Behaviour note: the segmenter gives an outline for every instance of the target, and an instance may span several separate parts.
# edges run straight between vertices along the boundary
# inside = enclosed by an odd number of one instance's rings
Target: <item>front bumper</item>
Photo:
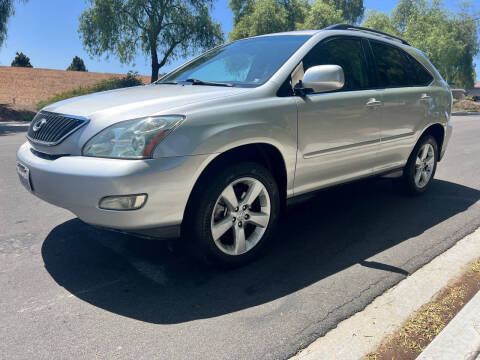
[[[31,150],[31,145],[27,142],[21,146],[17,153],[17,160],[29,169],[32,194],[52,204],[69,210],[86,223],[102,227],[145,234],[155,233],[158,228],[171,228],[180,225],[187,202],[196,180],[213,155],[184,156],[143,160],[131,160],[111,159],[76,156],[66,156],[53,160],[47,160],[34,155]],[[138,194],[148,193],[148,199],[145,205],[138,210],[124,211],[103,210],[98,207],[99,200],[105,196]]]

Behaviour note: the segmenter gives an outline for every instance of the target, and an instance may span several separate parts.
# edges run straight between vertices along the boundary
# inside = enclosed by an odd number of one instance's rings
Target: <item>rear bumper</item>
[[[449,120],[445,126],[445,134],[443,143],[441,148],[440,159],[439,159],[440,161],[443,157],[445,153],[450,139],[453,131],[453,128],[451,120]]]
[[[47,160],[32,154],[30,143],[25,143],[18,149],[17,160],[29,169],[31,183],[34,195],[52,204],[69,210],[85,222],[97,226],[147,235],[164,234],[178,235],[178,232],[166,231],[158,231],[158,228],[177,229],[182,220],[187,201],[196,180],[212,155],[187,156],[141,160],[126,160],[71,156],[61,157],[55,160]],[[138,210],[122,211],[103,210],[98,207],[99,200],[106,196],[148,193],[148,199],[145,205]]]

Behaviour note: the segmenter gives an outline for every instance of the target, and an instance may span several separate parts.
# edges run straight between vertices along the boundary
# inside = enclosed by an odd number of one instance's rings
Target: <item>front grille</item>
[[[45,111],[41,111],[33,119],[28,130],[27,136],[30,141],[44,145],[48,145],[50,146],[58,144],[75,131],[88,122],[86,118],[68,115],[64,115]]]

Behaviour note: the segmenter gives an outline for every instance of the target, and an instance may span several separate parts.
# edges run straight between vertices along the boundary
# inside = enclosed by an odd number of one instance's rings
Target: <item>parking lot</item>
[[[246,267],[228,271],[209,269],[191,261],[175,243],[146,240],[92,228],[67,211],[42,202],[21,187],[15,169],[15,151],[24,140],[27,126],[0,122],[0,319],[0,358],[15,359],[86,358],[91,359],[286,359],[346,318],[362,309],[376,297],[408,275],[443,252],[480,225],[480,116],[453,117],[454,131],[445,159],[440,162],[432,188],[424,197],[403,197],[387,179],[370,179],[320,192],[315,197],[289,208],[273,246],[266,256]]]

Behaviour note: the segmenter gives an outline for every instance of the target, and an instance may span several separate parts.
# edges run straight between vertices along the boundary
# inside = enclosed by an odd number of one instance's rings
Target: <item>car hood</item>
[[[175,109],[198,102],[204,103],[205,101],[232,96],[248,91],[250,89],[242,88],[235,88],[214,86],[192,85],[161,85],[152,84],[147,85],[108,91],[72,98],[67,100],[55,103],[45,108],[43,110],[64,114],[88,117],[89,118],[102,118],[117,114],[116,119],[125,119],[158,114],[164,114],[171,109]]]

